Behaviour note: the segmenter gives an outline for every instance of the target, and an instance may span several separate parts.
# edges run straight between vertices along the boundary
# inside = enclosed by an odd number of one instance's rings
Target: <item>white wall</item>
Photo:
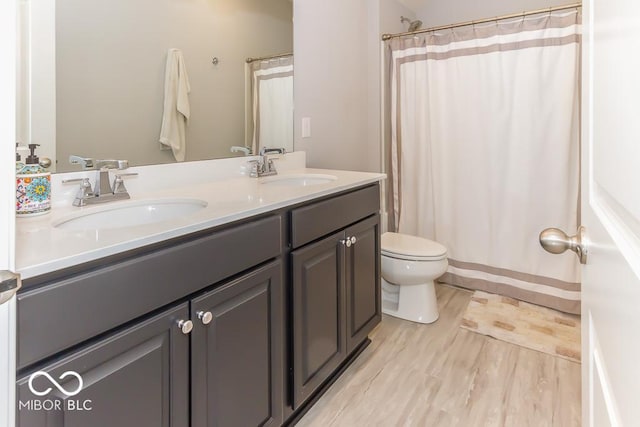
[[[422,20],[425,28],[493,17],[508,14],[569,4],[577,2],[573,0],[485,0],[481,1],[459,0],[403,0],[405,1],[414,4],[418,19]]]
[[[306,151],[309,166],[314,167],[371,171],[380,171],[380,37],[382,33],[403,31],[404,27],[400,22],[400,15],[412,17],[413,12],[395,0],[320,0],[316,1],[295,0],[294,13],[294,46],[296,75],[294,83],[295,111],[295,149]],[[310,116],[312,124],[312,138],[301,138],[301,119]]]

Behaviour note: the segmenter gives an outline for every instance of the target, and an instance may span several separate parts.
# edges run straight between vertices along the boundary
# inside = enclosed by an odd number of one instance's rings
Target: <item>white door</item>
[[[15,236],[14,219],[15,205],[14,147],[16,134],[15,129],[15,113],[16,107],[15,90],[16,69],[15,65],[16,51],[16,8],[17,0],[0,1],[0,86],[2,95],[0,99],[0,266],[0,427],[10,427],[14,426],[15,404],[15,297],[2,304],[4,298],[14,292],[8,288],[16,286],[9,277],[3,272],[14,268]]]
[[[583,426],[640,426],[640,3],[636,0],[584,0],[583,78],[582,224],[586,227],[588,259],[583,269],[583,301],[582,310],[583,334]]]

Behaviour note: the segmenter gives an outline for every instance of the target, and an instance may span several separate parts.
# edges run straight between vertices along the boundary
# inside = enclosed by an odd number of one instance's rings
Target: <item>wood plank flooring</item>
[[[437,284],[437,294],[440,313],[440,319],[432,325],[421,325],[386,316],[371,336],[372,343],[299,422],[299,427],[360,426],[424,426],[428,427],[455,426],[573,427],[581,424],[580,381],[581,369],[580,364],[524,348],[459,328],[460,320],[473,293]]]

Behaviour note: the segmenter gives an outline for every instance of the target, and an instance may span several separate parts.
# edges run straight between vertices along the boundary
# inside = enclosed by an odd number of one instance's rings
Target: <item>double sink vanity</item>
[[[127,181],[132,200],[80,208],[71,206],[77,188],[54,181],[53,213],[45,216],[18,220],[17,245],[18,268],[23,276],[23,287],[18,296],[17,423],[18,427],[71,426],[276,426],[294,423],[367,344],[369,332],[380,322],[380,184],[383,174],[305,169],[304,153],[290,153],[278,162],[278,175],[251,179],[244,158],[133,168],[139,175]],[[60,406],[38,410],[25,404],[40,398],[63,402]],[[65,391],[78,389],[79,379],[66,372],[77,372],[83,383],[80,392],[70,397]],[[33,375],[42,370],[62,385],[58,390],[43,376]],[[67,177],[79,180],[92,175],[80,171]],[[52,389],[44,398],[33,392]]]

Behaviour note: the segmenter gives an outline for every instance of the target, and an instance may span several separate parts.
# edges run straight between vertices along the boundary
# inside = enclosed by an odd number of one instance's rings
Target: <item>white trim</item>
[[[15,149],[16,127],[16,75],[17,29],[17,0],[0,1],[0,56],[2,60],[0,67],[0,85],[3,89],[3,95],[0,99],[0,170],[10,172],[0,174],[0,237],[0,270],[14,270],[15,264]],[[0,306],[0,426],[5,427],[13,426],[15,422],[15,341],[16,334],[15,315],[15,297],[8,302]]]
[[[594,383],[595,375],[597,375],[601,386],[600,391],[604,399],[610,424],[613,427],[618,427],[622,426],[620,419],[619,411],[617,407],[615,398],[607,370],[601,356],[602,353],[591,313],[589,311],[589,317],[588,328],[591,360],[589,362],[589,374],[592,379],[590,382],[593,387]],[[589,421],[592,427],[599,427],[593,426],[594,420],[593,406],[590,407],[591,415]],[[591,402],[593,402],[593,397],[594,391],[592,387],[590,391],[591,395]]]
[[[0,305],[0,348],[2,352],[0,355],[0,426],[7,427],[15,425],[15,385],[16,355],[15,351],[16,329],[16,299],[14,296],[10,301]]]
[[[640,226],[632,214],[627,211],[605,190],[593,179],[593,174],[590,177],[590,185],[591,193],[589,203],[595,214],[611,237],[631,268],[639,279],[640,277]]]

